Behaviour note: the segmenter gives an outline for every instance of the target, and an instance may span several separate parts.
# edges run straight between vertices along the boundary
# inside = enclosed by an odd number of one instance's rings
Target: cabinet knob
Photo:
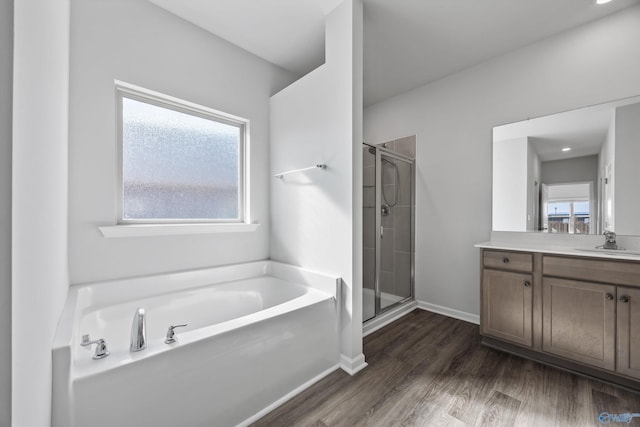
[[[630,299],[630,297],[626,295],[621,295],[623,296],[620,296],[619,300],[624,303],[628,303]]]
[[[608,300],[613,300],[614,298],[614,296],[610,293],[606,293],[605,298]]]
[[[524,284],[524,286],[528,288],[529,287],[531,287],[531,282],[529,281],[525,281]]]
[[[509,259],[508,257],[504,257],[502,261],[503,261],[504,264],[508,264],[509,263]]]

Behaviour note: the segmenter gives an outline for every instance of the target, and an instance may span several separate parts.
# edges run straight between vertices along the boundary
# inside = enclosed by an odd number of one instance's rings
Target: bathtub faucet
[[[131,331],[130,344],[130,351],[135,352],[143,350],[146,346],[146,321],[145,312],[144,308],[138,308],[135,313],[133,319]]]

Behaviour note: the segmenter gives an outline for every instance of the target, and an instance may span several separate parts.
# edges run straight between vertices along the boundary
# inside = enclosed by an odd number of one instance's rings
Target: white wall
[[[70,267],[71,283],[75,283],[250,261],[269,257],[269,97],[294,79],[292,75],[200,29],[144,0],[73,0],[71,21],[70,162]],[[250,120],[250,152],[251,220],[262,224],[256,232],[220,234],[104,239],[98,230],[97,226],[114,224],[116,219],[116,180],[117,166],[116,151],[114,79],[130,83],[242,117]]]
[[[556,184],[574,182],[581,182],[592,181],[596,186],[598,177],[598,155],[594,155],[542,162],[542,174],[541,179],[544,184]]]
[[[598,220],[599,227],[598,232],[600,233],[606,230],[614,230],[615,223],[614,219],[615,187],[614,189],[615,177],[615,109],[611,115],[610,122],[605,140],[599,154],[598,187],[597,191],[599,203],[598,209],[599,221]]]
[[[57,323],[68,287],[67,222],[67,172],[69,44],[69,1],[30,0],[14,2],[13,139],[12,168],[12,422],[15,427],[38,427],[50,425],[51,403],[51,346]]]
[[[638,214],[640,210],[640,199],[638,195],[638,187],[640,183],[640,169],[637,162],[640,157],[640,104],[634,104],[617,108],[615,115],[616,119],[615,134],[616,141],[615,148],[616,167],[615,172],[615,194],[619,197],[615,197],[615,232],[619,234],[640,235],[640,218]]]
[[[533,231],[538,228],[539,191],[540,185],[541,163],[530,137],[522,137],[505,140],[497,140],[494,133],[493,152],[493,165],[492,184],[493,188],[492,209],[492,226],[495,231],[513,231],[518,232]]]
[[[587,25],[531,45],[365,109],[365,141],[385,141],[404,135],[416,134],[418,143],[417,171],[416,278],[416,293],[419,300],[473,314],[479,313],[479,268],[478,251],[472,245],[489,239],[491,228],[491,135],[494,126],[640,94],[640,7],[634,7]]]
[[[492,182],[495,189],[495,196],[493,200],[493,226],[495,230],[506,231],[527,231],[528,195],[527,191],[528,171],[528,153],[529,145],[527,137],[493,142],[493,163],[495,167],[493,171]],[[419,213],[416,218],[420,218]]]
[[[534,231],[539,229],[539,214],[541,174],[541,164],[540,159],[531,141],[528,141],[527,156],[527,231]]]
[[[289,176],[282,181],[271,178],[271,258],[316,270],[339,275],[344,279],[346,311],[343,315],[341,353],[356,366],[362,353],[361,288],[362,251],[361,128],[362,95],[361,88],[361,55],[362,5],[359,0],[346,0],[327,16],[326,33],[326,63],[271,98],[271,170],[275,173],[326,162],[327,169]]]
[[[13,57],[13,0],[1,0],[0,5],[0,326],[0,342],[5,344],[0,345],[0,426],[9,426],[11,421],[11,346],[6,344],[11,342],[11,200],[12,112],[12,79]]]

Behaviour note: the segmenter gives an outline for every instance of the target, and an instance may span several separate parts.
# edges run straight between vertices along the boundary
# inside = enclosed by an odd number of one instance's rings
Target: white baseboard
[[[362,353],[354,358],[350,358],[342,354],[341,353],[340,360],[340,368],[346,372],[350,375],[353,375],[365,368],[368,364],[365,361],[364,353],[363,355]]]
[[[245,427],[255,422],[266,415],[270,412],[282,405],[314,384],[341,367],[341,365],[337,364],[323,372],[285,395],[249,418],[238,424],[236,427]],[[364,355],[363,360],[364,362]]]
[[[479,325],[480,321],[479,315],[473,314],[442,306],[422,301],[417,301],[417,305],[420,309],[444,315],[450,317]]]

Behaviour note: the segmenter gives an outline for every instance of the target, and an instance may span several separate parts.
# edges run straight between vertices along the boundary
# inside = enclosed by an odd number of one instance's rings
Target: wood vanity
[[[481,246],[481,305],[480,328],[484,344],[499,349],[611,382],[640,391],[640,260],[617,259],[531,251],[495,249]]]

